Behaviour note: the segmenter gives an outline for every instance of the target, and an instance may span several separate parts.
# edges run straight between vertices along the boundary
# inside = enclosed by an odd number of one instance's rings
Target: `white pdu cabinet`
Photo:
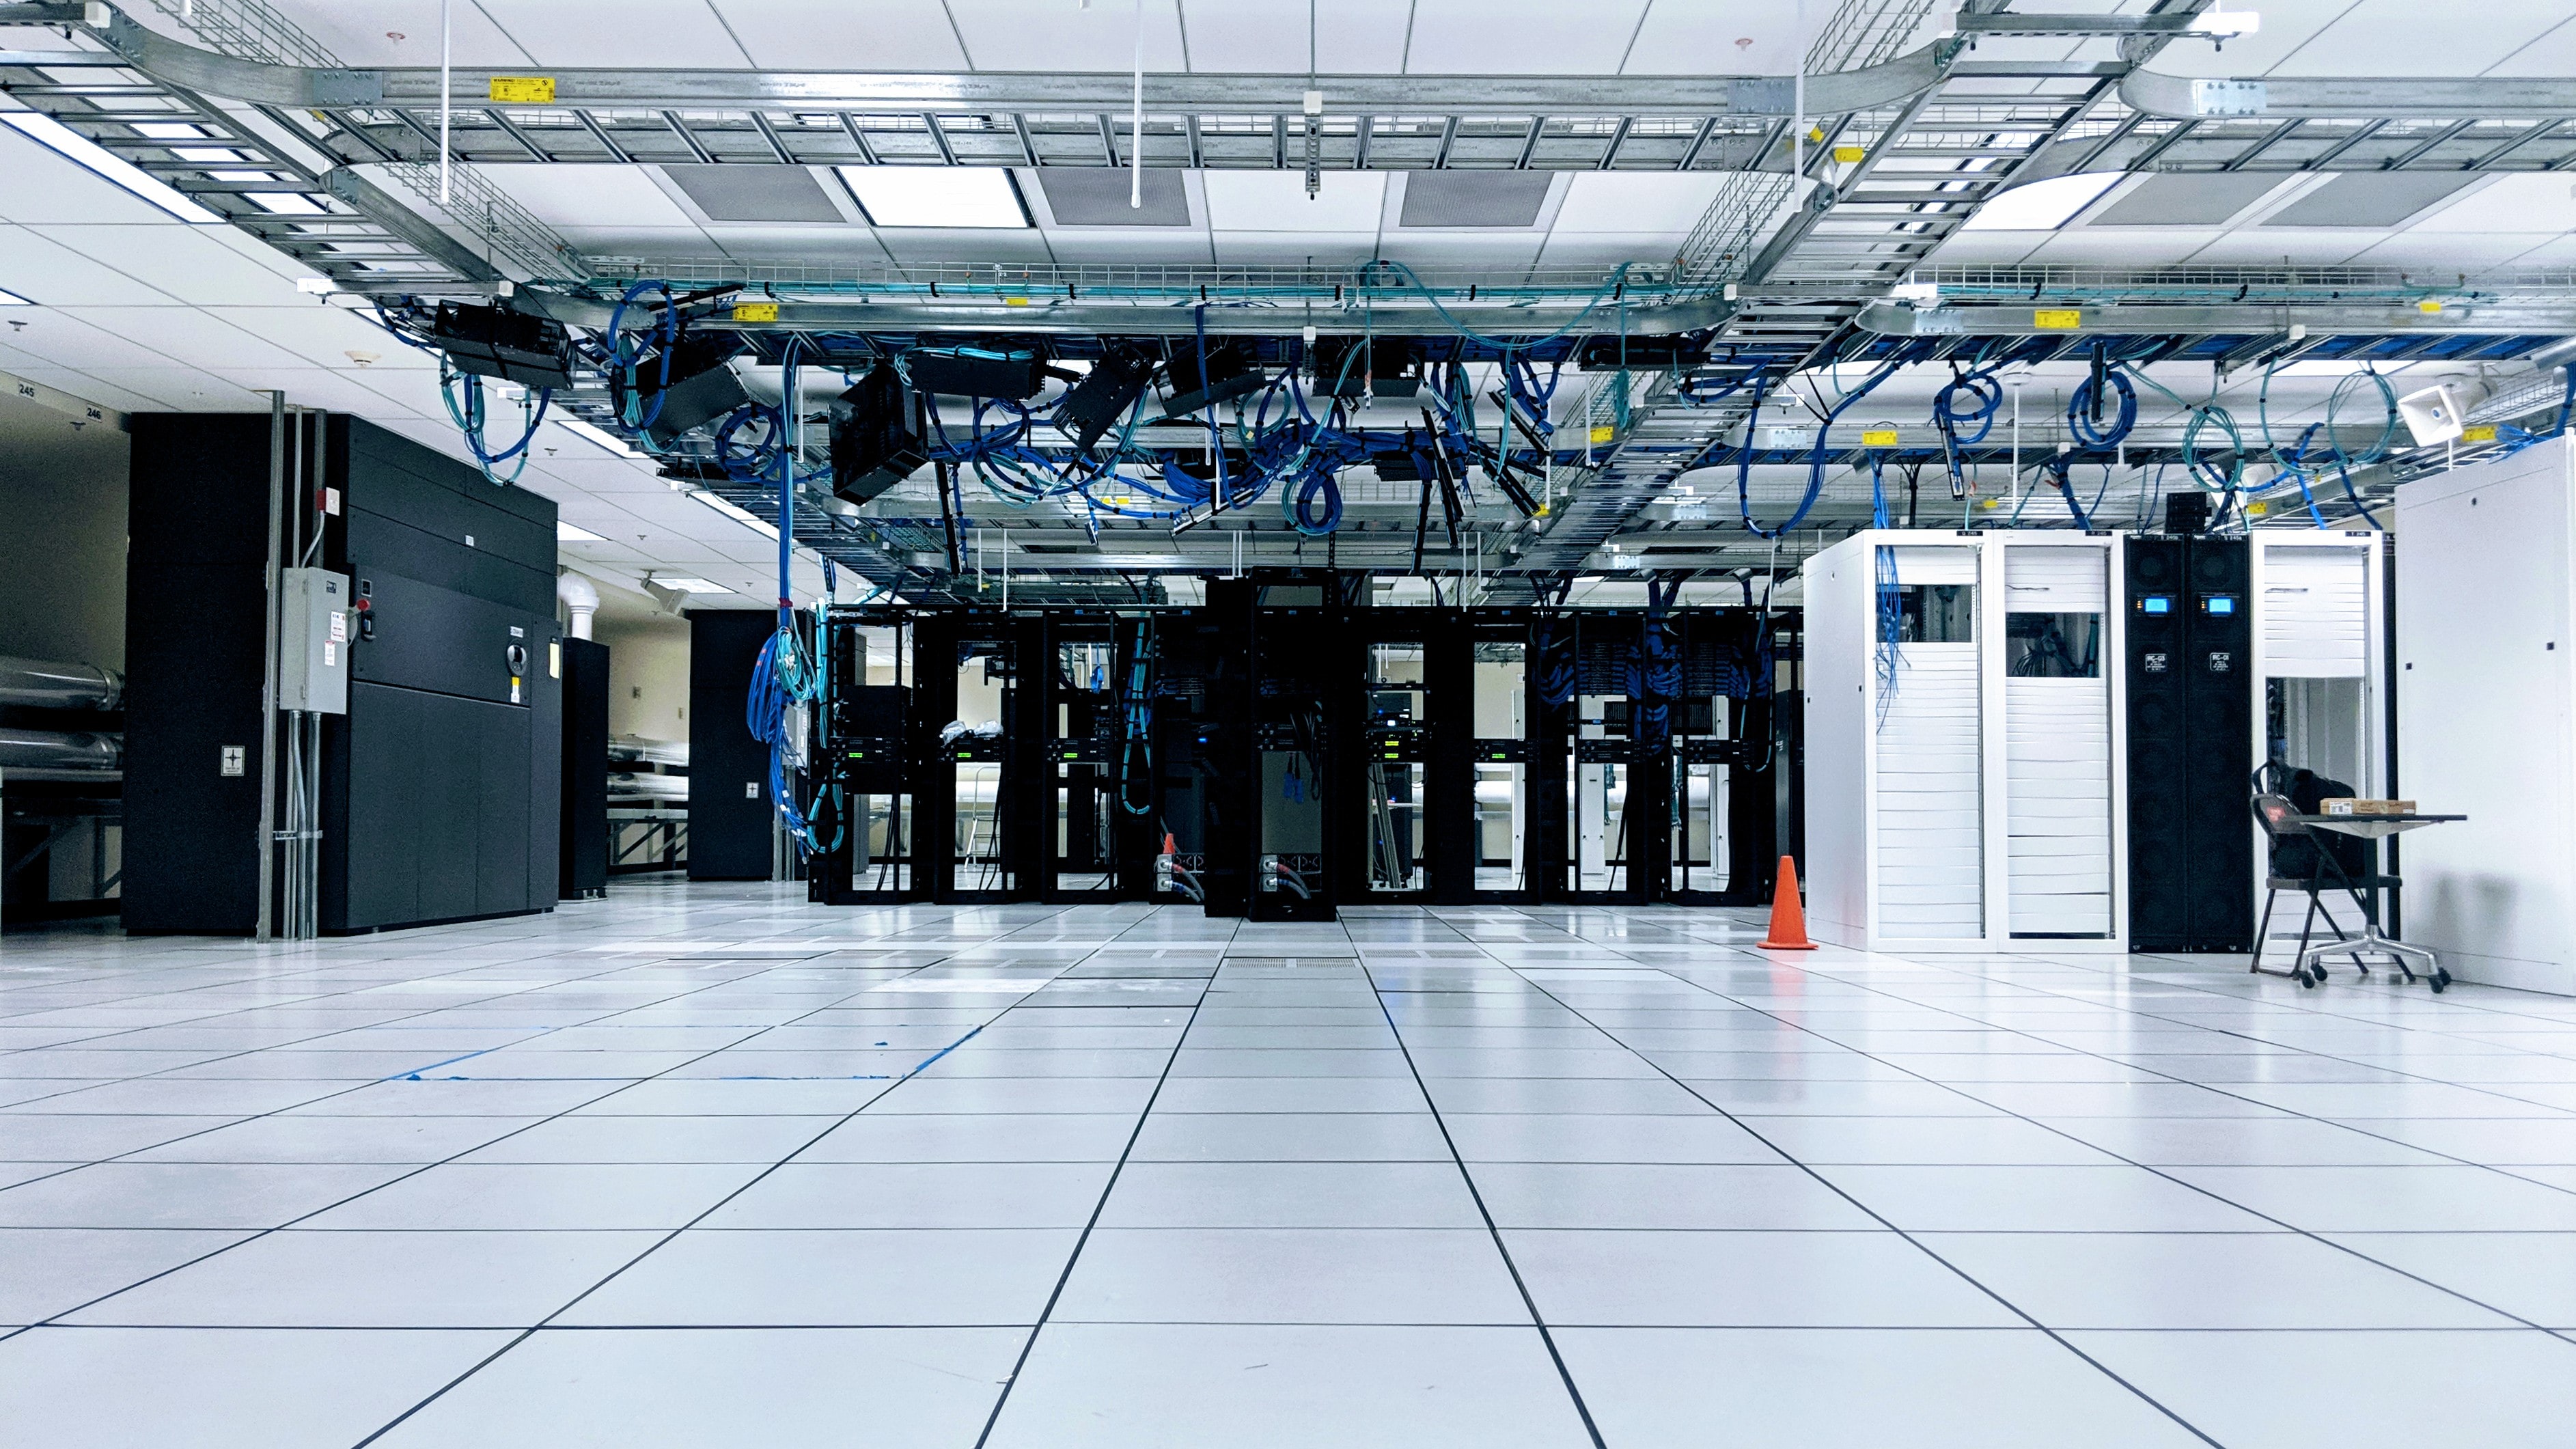
[[[1804,564],[1807,918],[1819,940],[1884,951],[2057,954],[2126,951],[2125,640],[2118,540],[2109,534],[2062,531],[1865,530],[1820,552]]]

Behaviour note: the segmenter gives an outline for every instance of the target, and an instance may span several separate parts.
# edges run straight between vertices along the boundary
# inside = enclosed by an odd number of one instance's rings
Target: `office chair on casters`
[[[2287,794],[2265,793],[2254,795],[2251,806],[2269,844],[2266,899],[2250,969],[2259,974],[2288,974],[2305,988],[2317,985],[2326,977],[2322,956],[2348,953],[2363,976],[2370,972],[2362,952],[2377,948],[2389,956],[2410,983],[2416,979],[2403,954],[2419,947],[2392,948],[2394,943],[2365,943],[2348,936],[2323,903],[2323,895],[2338,891],[2348,896],[2367,922],[2376,923],[2379,892],[2402,885],[2400,877],[2379,874],[2367,859],[2358,874],[2346,866],[2337,842],[2325,839],[2301,817],[2304,813]],[[2291,971],[2265,973],[2261,963],[2276,898],[2284,889],[2304,892],[2310,904]],[[2336,941],[2311,948],[2313,925],[2322,913]],[[2434,965],[2430,981],[2437,992],[2449,983],[2447,974]],[[2350,950],[2337,950],[2337,943],[2352,942]]]

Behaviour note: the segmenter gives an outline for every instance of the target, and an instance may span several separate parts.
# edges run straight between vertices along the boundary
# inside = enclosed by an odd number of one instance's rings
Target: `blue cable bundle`
[[[1960,373],[1954,366],[1954,377],[1934,396],[1933,421],[1942,436],[1952,498],[1964,499],[1968,488],[1958,458],[1959,447],[1976,445],[1989,436],[2004,399],[2004,388],[1993,370],[1985,368]],[[1975,431],[1962,438],[1959,430],[1973,424]]]
[[[1795,529],[1811,511],[1822,491],[1826,472],[1828,439],[1832,423],[1905,364],[1902,357],[1887,360],[1856,388],[1839,396],[1818,422],[1808,461],[1808,484],[1803,498],[1792,516],[1776,528],[1766,529],[1752,518],[1749,502],[1749,473],[1753,451],[1753,435],[1765,392],[1765,382],[1757,381],[1752,409],[1747,413],[1745,444],[1738,451],[1739,510],[1746,528],[1758,537],[1775,540]]]

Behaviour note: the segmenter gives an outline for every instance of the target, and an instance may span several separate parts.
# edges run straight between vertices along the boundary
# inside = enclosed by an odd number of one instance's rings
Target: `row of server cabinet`
[[[2363,797],[2384,793],[2391,757],[2383,535],[2287,528],[2236,537],[2043,531],[1866,530],[1815,554],[1802,570],[1807,636],[1805,856],[1810,926],[1821,940],[1873,950],[2059,954],[2087,951],[2242,952],[2252,948],[2267,865],[2251,798],[2305,770]]]
[[[828,686],[812,712],[797,787],[820,849],[804,863],[812,899],[827,903],[1154,900],[1259,920],[1322,920],[1364,904],[1508,902],[1750,903],[1765,899],[1798,815],[1796,700],[1777,686],[1795,672],[1797,613],[1734,608],[1615,612],[1364,607],[1365,578],[1288,571],[1209,581],[1205,606],[1141,611],[839,608],[810,623]]]

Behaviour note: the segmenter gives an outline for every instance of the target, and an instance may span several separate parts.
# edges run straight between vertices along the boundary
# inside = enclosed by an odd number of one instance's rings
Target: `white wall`
[[[2494,462],[2410,482],[2398,494],[2398,791],[2425,812],[2466,814],[2466,822],[2428,827],[2402,836],[2403,935],[2440,953],[2445,967],[2461,979],[2576,995],[2576,698],[2569,665],[2576,641],[2576,458],[2562,438]]]
[[[689,628],[683,619],[646,623],[604,618],[595,619],[595,639],[611,649],[609,725],[611,734],[684,744],[691,737],[688,718],[690,653]]]

